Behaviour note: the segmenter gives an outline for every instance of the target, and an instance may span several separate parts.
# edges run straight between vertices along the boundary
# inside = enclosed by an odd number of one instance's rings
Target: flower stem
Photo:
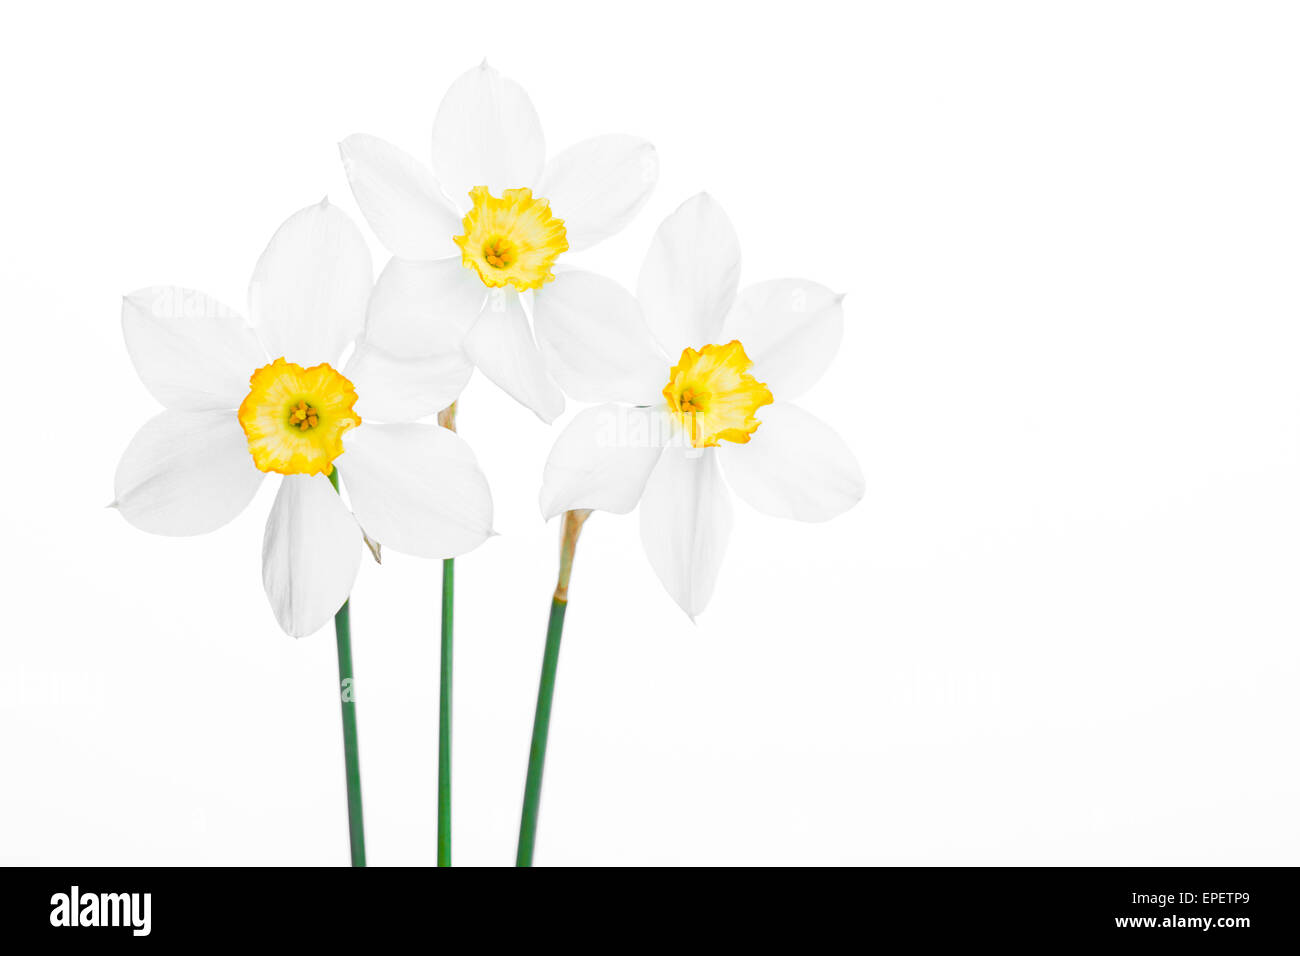
[[[438,806],[438,866],[451,866],[451,735],[454,583],[454,559],[444,559],[443,564],[442,616],[440,678]]]
[[[568,601],[568,588],[577,541],[583,524],[590,514],[590,509],[565,512],[562,535],[559,574],[551,606],[533,729],[516,861],[517,867],[531,867],[533,858],[549,726],[563,625]]]
[[[454,605],[454,559],[443,559],[439,708],[438,818],[437,863],[439,867],[450,867],[452,834],[451,815],[452,801],[451,750]],[[454,432],[457,403],[453,403],[438,413],[438,424]]]
[[[366,866],[357,726],[353,668],[351,653],[350,599],[336,612],[335,619],[344,746],[345,771],[348,807],[351,862],[354,867]],[[334,467],[329,476],[332,485],[338,492],[338,469]]]

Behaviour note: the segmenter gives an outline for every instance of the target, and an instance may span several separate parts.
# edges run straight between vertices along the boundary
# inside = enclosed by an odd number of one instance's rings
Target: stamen
[[[509,268],[514,262],[516,257],[513,244],[507,239],[500,237],[495,237],[487,241],[484,247],[484,256],[486,261],[495,268],[500,269]]]
[[[292,408],[289,415],[289,425],[296,425],[302,431],[316,427],[319,422],[318,412],[305,401],[301,401]]]

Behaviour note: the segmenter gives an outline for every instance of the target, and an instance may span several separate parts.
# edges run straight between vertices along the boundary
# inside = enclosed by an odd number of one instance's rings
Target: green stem
[[[451,741],[454,597],[454,559],[444,559],[443,565],[442,616],[440,678],[438,807],[438,866],[451,866]]]
[[[345,602],[335,616],[335,626],[337,639],[348,810],[351,859],[353,867],[366,866],[357,723],[351,650],[349,602]]]
[[[351,649],[350,600],[344,603],[335,616],[344,748],[346,787],[347,791],[351,861],[354,867],[366,866],[355,695]],[[328,477],[338,492],[338,469],[334,468]]]
[[[453,658],[454,592],[454,559],[443,559],[439,706],[438,811],[437,866],[451,867],[452,825],[452,786],[451,763]],[[437,424],[455,433],[457,404],[453,402],[437,414]]]
[[[583,523],[591,512],[587,510],[565,512],[562,537],[559,574],[550,612],[531,743],[516,862],[517,867],[531,867],[533,858],[549,727],[563,626],[568,600],[568,589],[576,543]]]

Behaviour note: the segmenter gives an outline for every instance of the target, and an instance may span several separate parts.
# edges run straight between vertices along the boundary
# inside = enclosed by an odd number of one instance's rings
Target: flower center
[[[757,381],[748,371],[752,364],[738,340],[724,345],[707,345],[698,350],[688,348],[684,350],[663,391],[670,410],[689,435],[693,446],[699,448],[717,446],[720,440],[746,444],[761,422],[753,417],[759,407],[773,402],[773,397],[766,385]]]
[[[564,223],[552,215],[548,200],[533,197],[529,188],[506,189],[499,199],[491,195],[486,186],[477,186],[469,192],[474,205],[463,219],[464,235],[452,239],[462,250],[463,265],[476,271],[483,283],[490,287],[512,286],[518,291],[537,289],[554,278],[551,269],[558,256],[569,248]]]
[[[488,240],[483,249],[483,257],[494,269],[508,269],[517,259],[517,251],[513,243],[506,237],[498,236]]]
[[[238,410],[238,419],[245,433],[256,467],[263,471],[284,474],[332,474],[333,460],[343,453],[342,435],[362,422],[352,408],[358,397],[351,382],[325,363],[307,369],[281,357],[254,372],[250,379],[250,390]]]
[[[291,425],[295,425],[301,430],[317,427],[319,420],[318,412],[302,400],[291,411],[289,420]]]

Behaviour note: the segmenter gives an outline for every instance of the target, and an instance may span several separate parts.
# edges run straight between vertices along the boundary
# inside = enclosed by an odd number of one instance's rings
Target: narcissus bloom
[[[363,536],[399,552],[441,559],[472,550],[491,533],[492,505],[487,483],[467,445],[454,432],[414,421],[452,403],[464,382],[460,357],[436,352],[419,361],[401,361],[368,346],[356,349],[344,367],[338,361],[361,331],[373,281],[371,258],[361,232],[342,212],[323,201],[291,216],[277,231],[257,264],[249,290],[251,326],[236,311],[199,292],[173,287],[146,288],[124,298],[122,319],[127,348],[143,383],[167,409],[144,425],[130,443],[116,471],[114,504],[132,525],[153,533],[178,536],[214,531],[236,517],[254,496],[267,472],[284,476],[267,522],[263,550],[263,582],[277,619],[286,633],[301,637],[324,626],[348,598],[361,559]],[[330,482],[338,462],[350,511]]]
[[[709,602],[733,522],[727,486],[752,506],[770,515],[807,521],[824,521],[850,508],[864,495],[864,480],[854,456],[833,430],[790,402],[818,379],[838,350],[843,328],[842,297],[815,283],[796,279],[772,280],[738,291],[740,249],[730,221],[717,203],[704,194],[686,202],[659,227],[640,275],[637,299],[610,280],[591,273],[571,272],[536,304],[536,333],[554,376],[568,394],[578,400],[606,403],[583,410],[558,437],[545,468],[541,505],[545,518],[581,508],[626,513],[639,504],[642,540],[655,571],[673,598],[692,618]]]
[[[524,310],[528,299],[548,295],[555,278],[553,267],[562,254],[586,248],[622,229],[643,205],[658,176],[653,145],[630,135],[605,135],[582,141],[546,161],[544,138],[535,108],[523,88],[484,63],[457,78],[445,96],[434,121],[431,171],[408,154],[375,136],[352,135],[339,144],[347,174],[360,208],[381,241],[395,257],[380,275],[367,326],[367,341],[394,355],[432,355],[450,340],[462,344],[467,358],[497,385],[549,423],[563,411],[564,397],[548,374]]]

